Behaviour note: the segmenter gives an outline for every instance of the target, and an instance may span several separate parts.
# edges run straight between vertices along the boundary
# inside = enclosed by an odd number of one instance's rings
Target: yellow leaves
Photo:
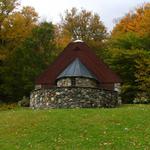
[[[5,17],[3,16],[5,15],[0,13],[0,23],[1,21],[0,28],[0,38],[3,43],[2,43],[0,51],[0,60],[4,60],[8,57],[8,53],[9,55],[10,51],[12,51],[18,46],[22,43],[22,41],[31,35],[32,29],[36,26],[37,20],[38,17],[36,12],[35,11],[32,7],[25,7],[20,11],[14,11],[9,14],[9,13]],[[6,11],[10,11],[6,6]],[[16,9],[16,5],[17,5],[15,2],[14,6]],[[5,19],[1,18],[4,17]],[[7,0],[9,1],[11,0]]]
[[[11,15],[4,21],[3,26],[3,32],[2,32],[3,34],[2,35],[4,38],[13,39],[19,38],[20,39],[24,38],[29,35],[30,32],[31,34],[31,31],[34,27],[35,26],[35,22],[32,22],[32,20],[28,20],[30,19],[26,17],[19,12],[18,12],[16,13],[15,13]]]

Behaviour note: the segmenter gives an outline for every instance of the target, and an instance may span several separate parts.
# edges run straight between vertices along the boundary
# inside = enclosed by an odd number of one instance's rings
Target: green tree
[[[149,38],[146,36],[138,36],[137,34],[129,32],[124,34],[117,36],[111,38],[108,44],[109,44],[107,51],[107,56],[106,60],[112,67],[121,77],[123,79],[122,92],[122,97],[125,103],[126,102],[133,102],[134,98],[138,96],[142,88],[143,93],[148,93],[149,85],[150,85],[149,80],[150,80],[149,71],[150,55],[149,50],[150,52]]]
[[[3,97],[5,97],[9,100],[13,101],[17,101],[21,99],[24,96],[29,96],[30,92],[34,87],[34,82],[37,76],[45,69],[47,65],[51,63],[55,55],[54,54],[55,47],[54,40],[54,28],[52,24],[53,23],[42,22],[44,23],[40,23],[37,27],[33,29],[32,34],[32,35],[25,40],[20,47],[17,48],[5,63],[5,68],[3,74],[3,83],[1,87],[1,91],[3,92]]]
[[[123,79],[124,83],[122,87],[122,95],[123,99],[127,102],[133,102],[134,98],[139,97],[144,95],[148,98],[150,99],[149,94],[150,76],[149,68],[150,58],[150,34],[149,29],[150,21],[149,16],[150,18],[150,3],[146,3],[140,7],[136,8],[133,12],[130,12],[126,15],[117,23],[112,32],[110,39],[108,43],[109,47],[107,51],[107,61],[112,65],[113,69],[117,71]]]
[[[146,100],[145,103],[148,102],[150,103],[150,52],[146,51],[142,51],[142,52],[136,60],[136,67],[137,71],[135,72],[136,82],[138,83],[137,87],[138,85],[138,92],[136,96],[136,98],[139,98],[139,100]],[[143,103],[145,102],[140,101]]]
[[[12,93],[12,90],[9,91],[8,81],[12,82],[11,81],[11,63],[8,65],[12,57],[13,56],[14,56],[16,50],[24,41],[27,37],[31,36],[32,32],[32,31],[37,25],[38,14],[35,11],[32,7],[22,7],[24,8],[18,10],[17,7],[19,5],[18,0],[4,0],[0,1],[0,84],[0,97],[2,97],[2,98],[8,95],[11,95],[8,93]]]

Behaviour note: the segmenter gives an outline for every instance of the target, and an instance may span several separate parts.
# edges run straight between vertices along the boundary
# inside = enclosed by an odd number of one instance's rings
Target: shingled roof
[[[36,83],[36,84],[47,85],[50,87],[55,85],[56,80],[59,76],[72,62],[78,58],[87,69],[88,70],[92,72],[97,80],[101,83],[107,84],[110,83],[120,83],[122,82],[118,75],[113,72],[101,59],[97,57],[93,51],[89,48],[85,42],[79,41],[77,42],[73,42],[69,43],[67,47],[64,50],[50,66],[37,78]]]

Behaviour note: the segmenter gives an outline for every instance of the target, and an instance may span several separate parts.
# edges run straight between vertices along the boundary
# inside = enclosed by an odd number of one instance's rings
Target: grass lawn
[[[120,107],[112,109],[61,109],[39,110],[35,110],[20,108],[4,111],[0,110],[0,150],[56,150],[110,150],[132,150],[136,149],[143,150],[150,150],[150,105],[124,105]]]

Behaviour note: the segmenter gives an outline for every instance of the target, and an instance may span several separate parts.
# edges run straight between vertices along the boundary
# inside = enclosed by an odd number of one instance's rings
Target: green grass
[[[136,149],[143,150],[150,150],[150,105],[123,105],[122,107],[111,109],[61,109],[39,110],[35,110],[19,108],[14,109],[5,111],[0,111],[0,150],[56,150],[110,150],[132,150]]]

